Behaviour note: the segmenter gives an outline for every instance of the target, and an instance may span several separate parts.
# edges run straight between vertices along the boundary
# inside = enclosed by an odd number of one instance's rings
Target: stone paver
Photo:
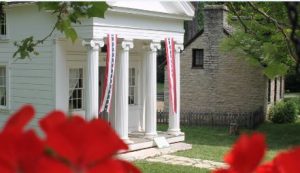
[[[159,162],[167,164],[181,165],[186,166],[191,166],[195,167],[208,169],[212,170],[218,168],[226,168],[227,166],[225,163],[212,161],[208,160],[197,159],[185,157],[180,156],[168,155],[164,155],[156,157],[145,159],[150,162]]]

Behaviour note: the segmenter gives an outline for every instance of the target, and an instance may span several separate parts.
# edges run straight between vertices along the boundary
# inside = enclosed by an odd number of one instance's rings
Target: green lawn
[[[194,145],[191,150],[179,152],[175,153],[175,155],[183,156],[187,157],[205,159],[217,161],[222,161],[224,155],[231,147],[234,142],[237,138],[236,136],[232,136],[228,134],[228,128],[222,128],[200,127],[182,127],[182,131],[186,133],[186,142]],[[300,120],[296,124],[279,124],[265,123],[255,130],[262,132],[266,134],[268,147],[268,152],[266,156],[267,160],[271,159],[278,151],[283,150],[296,145],[300,145]],[[166,130],[167,126],[163,126],[159,125],[159,130]],[[254,132],[251,130],[241,130],[248,133]]]
[[[143,161],[139,161],[135,162],[135,165],[140,168],[143,173],[206,173],[210,172],[209,170],[192,167],[187,166],[173,165],[158,163],[149,162]]]
[[[164,83],[157,83],[157,93],[164,93]]]

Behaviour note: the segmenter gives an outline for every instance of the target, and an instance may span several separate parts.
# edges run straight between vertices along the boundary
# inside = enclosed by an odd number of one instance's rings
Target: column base
[[[123,143],[129,144],[133,144],[134,142],[128,138],[123,138],[121,139],[125,142]]]
[[[171,135],[180,136],[178,135],[183,135],[184,133],[179,130],[181,129],[168,129],[167,133]]]
[[[145,133],[145,137],[143,138],[152,139],[158,136],[158,134],[156,133]]]

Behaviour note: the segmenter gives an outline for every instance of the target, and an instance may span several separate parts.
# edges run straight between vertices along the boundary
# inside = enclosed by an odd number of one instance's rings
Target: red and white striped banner
[[[113,87],[114,75],[116,58],[117,40],[117,35],[115,34],[108,34],[107,39],[107,44],[106,42],[107,48],[106,65],[106,69],[105,76],[104,85],[102,93],[102,97],[100,107],[100,113],[103,112],[109,112],[110,110],[111,99],[112,95]]]
[[[177,99],[176,82],[176,78],[175,53],[174,55],[175,47],[175,43],[173,39],[174,38],[166,38],[165,41],[166,54],[167,64],[168,75],[169,89],[169,100],[172,106],[173,113],[177,114]]]

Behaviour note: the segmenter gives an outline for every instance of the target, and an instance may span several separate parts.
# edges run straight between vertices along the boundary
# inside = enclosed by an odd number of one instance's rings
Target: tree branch
[[[227,4],[229,8],[234,14],[235,15],[236,15],[239,21],[243,27],[245,32],[245,33],[249,33],[247,32],[251,29],[249,29],[241,18],[239,14],[237,12],[232,2],[228,2]]]
[[[289,52],[289,53],[293,59],[297,62],[298,62],[298,57],[295,55],[291,45],[290,46],[291,41],[290,39],[284,31],[284,27],[281,25],[280,25],[278,21],[269,15],[265,12],[256,7],[252,2],[248,2],[248,3],[253,9],[254,10],[263,16],[268,20],[272,22],[275,27],[281,32],[285,39],[286,45]]]

